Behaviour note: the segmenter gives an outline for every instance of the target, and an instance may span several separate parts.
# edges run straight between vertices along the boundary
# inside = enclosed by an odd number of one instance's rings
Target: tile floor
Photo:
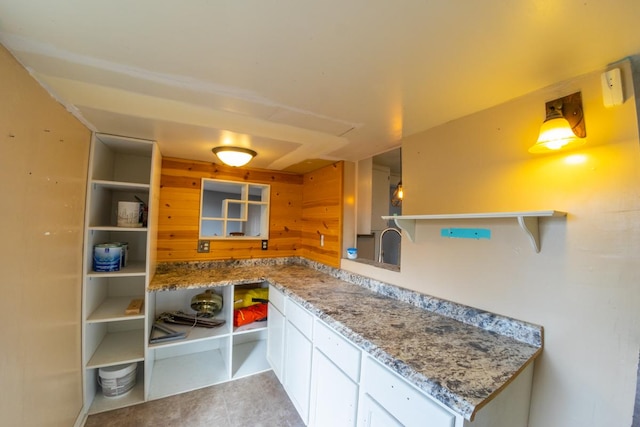
[[[204,426],[227,427],[304,427],[303,423],[281,385],[273,373],[270,371],[238,380],[130,407],[89,416],[84,427],[142,427],[151,426],[158,427],[179,426],[195,427]]]

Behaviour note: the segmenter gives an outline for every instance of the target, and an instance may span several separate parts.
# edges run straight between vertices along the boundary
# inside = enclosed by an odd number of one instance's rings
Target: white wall
[[[545,350],[535,365],[530,427],[570,427],[631,426],[640,336],[640,156],[638,122],[629,62],[623,63],[623,75],[627,100],[623,106],[605,110],[601,100],[600,71],[568,81],[405,139],[403,143],[403,214],[488,212],[555,209],[568,212],[566,219],[546,219],[541,222],[541,252],[537,255],[514,220],[451,221],[422,222],[418,225],[416,243],[403,239],[401,273],[380,278],[414,290],[545,326]],[[526,150],[533,144],[544,115],[544,102],[577,91],[582,91],[588,140],[583,149],[556,155],[531,155]],[[492,229],[491,240],[441,239],[441,227],[479,227]],[[582,154],[584,163],[567,164],[568,156]],[[371,267],[363,274],[379,276]]]
[[[0,309],[0,426],[73,426],[82,408],[81,315],[81,297],[83,224],[90,132],[49,95],[4,48],[0,46],[0,193],[2,197],[0,216],[3,243],[0,247],[0,264],[2,268]]]
[[[372,158],[366,158],[368,159],[361,160],[357,163],[356,172],[357,181],[356,186],[356,209],[357,221],[356,228],[357,234],[370,234],[372,227],[371,220],[372,198]]]

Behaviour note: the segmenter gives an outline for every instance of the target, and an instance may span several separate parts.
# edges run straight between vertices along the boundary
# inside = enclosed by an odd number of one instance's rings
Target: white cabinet
[[[313,316],[305,309],[290,299],[285,299],[285,346],[284,369],[284,387],[305,424],[308,422],[310,388],[312,361],[312,350]]]
[[[282,382],[284,381],[283,372],[284,368],[285,316],[271,303],[269,303],[268,312],[269,320],[269,325],[267,343],[267,359],[277,378]]]
[[[347,427],[355,427],[358,398],[358,385],[342,371],[323,353],[315,349],[313,357],[313,374],[311,398],[311,409],[309,425],[320,427],[324,426]]]
[[[157,206],[160,165],[160,154],[155,143],[151,141],[101,134],[95,134],[92,141],[85,213],[85,240],[83,256],[83,333],[84,399],[85,409],[89,414],[143,402],[145,395],[145,307],[136,313],[127,314],[126,310],[132,299],[145,300],[145,289],[155,268],[155,238],[150,238],[155,231],[154,213]],[[116,399],[104,397],[98,382],[99,368],[137,363],[137,377],[135,389]],[[94,245],[124,241],[128,248],[127,266],[114,266],[113,271],[94,271]],[[141,199],[148,207],[147,223],[139,227],[117,227],[117,207],[119,201],[135,202]]]
[[[358,384],[360,369],[361,352],[346,340],[318,319],[315,324],[313,342],[314,346],[312,376],[309,425],[320,427],[324,426],[351,427],[355,426],[358,403]]]
[[[266,184],[259,184],[203,178],[201,185],[200,222],[200,239],[268,239],[269,226],[269,208],[270,186]]]
[[[359,412],[359,427],[403,427],[403,424],[402,424],[367,394],[365,394],[361,400]]]
[[[285,325],[284,308],[284,295],[271,285],[269,288],[269,295],[268,320],[269,324],[267,338],[267,359],[277,378],[282,384],[284,380],[283,372],[284,366]]]
[[[360,388],[362,402],[358,417],[358,427],[378,425],[383,425],[390,420],[395,419],[398,423],[389,425],[402,425],[408,427],[422,427],[426,425],[430,427],[454,427],[456,417],[399,376],[369,357],[365,357],[363,361]]]
[[[223,303],[222,310],[215,315],[215,319],[224,320],[224,324],[215,328],[195,327],[188,325],[165,324],[172,330],[185,333],[186,337],[178,340],[149,344],[147,365],[151,378],[148,399],[156,399],[193,390],[263,372],[270,369],[266,357],[267,321],[255,322],[239,327],[233,325],[233,305],[235,288],[256,288],[264,285],[256,284],[150,292],[149,299],[151,321],[166,312],[182,311],[188,314],[196,314],[189,306],[193,297],[208,290],[221,295]]]
[[[270,287],[269,299],[271,303],[268,350],[270,363],[304,422],[311,427],[337,426],[343,427],[394,427],[522,427],[527,426],[533,370],[533,364],[529,365],[503,390],[476,413],[472,423],[428,395],[406,380],[359,349],[350,341],[277,289]],[[280,363],[284,363],[281,376],[277,374]]]

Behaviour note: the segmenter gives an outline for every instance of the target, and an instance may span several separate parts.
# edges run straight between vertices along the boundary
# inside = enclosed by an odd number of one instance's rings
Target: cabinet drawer
[[[284,313],[284,302],[285,298],[284,294],[273,286],[269,285],[269,300],[276,309],[282,313]]]
[[[294,302],[289,298],[286,299],[285,314],[286,319],[291,323],[304,335],[310,340],[312,339],[313,321],[313,316],[308,311],[298,304]]]
[[[314,345],[332,361],[337,366],[355,382],[359,382],[361,351],[354,346],[336,332],[321,321],[316,321],[313,339]]]
[[[455,416],[442,408],[428,397],[396,374],[367,356],[363,362],[363,369],[361,386],[363,391],[372,398],[406,427],[427,425],[431,427],[454,427]]]

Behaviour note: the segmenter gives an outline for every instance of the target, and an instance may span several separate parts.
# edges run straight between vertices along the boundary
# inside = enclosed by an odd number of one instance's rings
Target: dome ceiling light
[[[244,166],[258,154],[254,151],[249,149],[239,147],[227,146],[220,146],[212,149],[213,153],[225,164],[230,166],[237,167]]]

